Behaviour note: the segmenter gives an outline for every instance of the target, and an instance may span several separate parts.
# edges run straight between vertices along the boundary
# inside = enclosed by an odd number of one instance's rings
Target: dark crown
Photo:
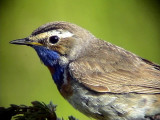
[[[52,22],[45,24],[41,26],[34,31],[33,31],[31,35],[35,36],[35,35],[46,32],[53,30],[60,29],[67,30],[72,33],[74,32],[72,31],[76,31],[76,29],[78,26],[77,25],[66,22]]]

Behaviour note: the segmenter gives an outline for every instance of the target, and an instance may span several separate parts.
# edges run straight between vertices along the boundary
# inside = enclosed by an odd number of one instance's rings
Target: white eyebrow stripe
[[[41,39],[52,36],[58,36],[60,38],[64,38],[71,37],[75,34],[70,33],[72,32],[66,31],[61,30],[63,29],[60,29],[56,30],[52,30],[47,32],[41,33],[37,35],[28,37],[33,40]]]
[[[55,36],[53,35],[60,37],[58,38],[63,38],[72,37],[74,35],[72,33],[68,31],[64,31],[60,29],[56,30],[52,30],[47,32],[48,35],[51,36]]]

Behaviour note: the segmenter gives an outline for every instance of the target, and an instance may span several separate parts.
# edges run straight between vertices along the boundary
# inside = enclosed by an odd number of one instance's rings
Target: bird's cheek
[[[60,46],[53,46],[55,47],[52,46],[51,48],[52,50],[57,52],[61,54],[62,55],[68,54],[67,53],[68,49],[66,47],[62,46],[58,45]]]

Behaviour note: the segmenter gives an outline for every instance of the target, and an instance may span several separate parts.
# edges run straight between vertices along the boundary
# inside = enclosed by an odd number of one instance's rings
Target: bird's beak
[[[36,41],[31,40],[27,38],[22,38],[24,39],[19,39],[8,42],[11,44],[24,45],[32,46],[33,45],[41,45],[43,44],[39,43]]]

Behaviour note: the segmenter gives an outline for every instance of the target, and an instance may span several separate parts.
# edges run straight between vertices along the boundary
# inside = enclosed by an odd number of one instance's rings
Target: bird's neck
[[[34,46],[33,48],[35,49],[42,62],[48,67],[51,73],[52,77],[58,88],[58,89],[62,86],[63,82],[63,75],[65,67],[63,66],[61,66],[59,65],[60,55],[56,52],[40,46]]]
[[[51,73],[53,79],[58,88],[59,89],[60,89],[64,82],[63,79],[64,81],[64,70],[65,68],[60,66],[50,67],[52,66],[47,66]]]

